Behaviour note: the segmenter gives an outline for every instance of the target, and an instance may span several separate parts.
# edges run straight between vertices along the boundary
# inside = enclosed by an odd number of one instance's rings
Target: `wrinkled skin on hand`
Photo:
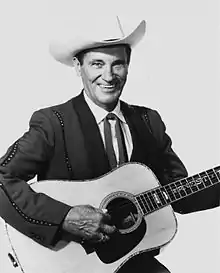
[[[116,232],[116,228],[111,222],[111,216],[107,213],[100,209],[93,207],[89,205],[79,205],[73,207],[68,213],[63,223],[63,229],[73,235],[77,238],[81,240],[86,241],[90,243],[97,243],[109,240],[110,236]]]

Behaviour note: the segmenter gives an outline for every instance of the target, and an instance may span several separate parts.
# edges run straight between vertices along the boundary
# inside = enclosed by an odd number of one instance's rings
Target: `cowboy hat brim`
[[[142,39],[145,33],[146,29],[146,23],[144,19],[136,28],[135,30],[125,37],[117,39],[112,39],[99,41],[95,40],[88,40],[81,38],[76,39],[72,39],[68,41],[53,41],[50,43],[49,50],[51,54],[55,59],[56,60],[64,64],[72,67],[73,65],[73,57],[78,53],[85,50],[95,48],[111,46],[115,45],[126,44],[130,46],[132,48]]]

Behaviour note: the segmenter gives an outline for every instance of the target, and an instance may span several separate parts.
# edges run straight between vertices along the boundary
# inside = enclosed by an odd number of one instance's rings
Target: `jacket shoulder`
[[[154,116],[158,116],[159,114],[157,110],[144,106],[140,105],[129,104],[123,101],[121,101],[124,107],[128,107],[127,108],[135,113],[139,114],[143,114],[146,113],[148,115]]]
[[[66,102],[55,105],[50,106],[43,108],[41,108],[35,111],[36,113],[39,112],[47,116],[51,116],[56,111],[60,112],[64,112],[71,108],[72,106],[71,100],[69,100],[67,101]]]
[[[64,118],[72,114],[74,109],[73,108],[72,99],[60,104],[54,105],[48,107],[37,109],[33,114],[30,121],[42,119],[47,120],[50,122],[57,124],[57,122],[61,124],[62,125]]]
[[[150,128],[152,131],[152,127],[154,127],[160,125],[164,127],[164,124],[160,115],[157,110],[145,106],[129,104],[124,102],[123,101],[124,107],[126,107],[132,112],[135,114],[140,116],[141,118]]]

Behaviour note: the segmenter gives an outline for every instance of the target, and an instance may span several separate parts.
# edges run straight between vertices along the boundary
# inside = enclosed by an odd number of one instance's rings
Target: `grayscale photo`
[[[220,273],[220,239],[220,3],[216,0],[174,0],[100,1],[53,0],[39,1],[9,1],[1,3],[1,50],[0,54],[1,78],[0,114],[1,118],[0,151],[0,273]]]

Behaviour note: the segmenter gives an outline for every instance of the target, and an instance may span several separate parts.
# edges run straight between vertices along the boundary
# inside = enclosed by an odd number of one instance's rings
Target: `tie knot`
[[[106,117],[108,121],[109,120],[116,120],[117,118],[117,116],[113,113],[108,113]]]

